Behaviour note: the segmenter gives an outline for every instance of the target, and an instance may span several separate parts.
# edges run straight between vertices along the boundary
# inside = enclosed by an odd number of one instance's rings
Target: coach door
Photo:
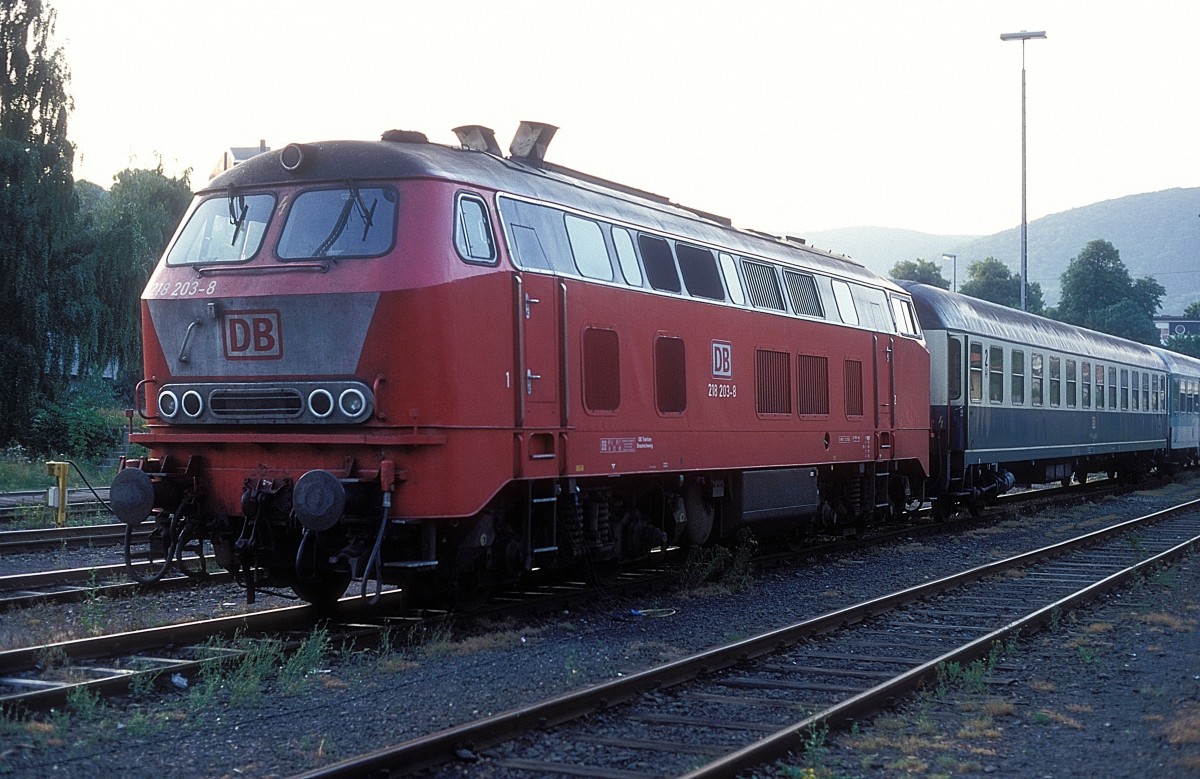
[[[895,353],[893,337],[874,334],[875,388],[875,427],[879,437],[879,448],[876,455],[880,459],[889,459],[893,457],[894,447],[895,407]]]
[[[566,287],[560,279],[547,275],[526,273],[514,276],[514,313],[516,326],[515,385],[515,426],[518,430],[519,475],[552,475],[557,472],[565,441],[558,432],[568,424],[564,394],[566,385]]]

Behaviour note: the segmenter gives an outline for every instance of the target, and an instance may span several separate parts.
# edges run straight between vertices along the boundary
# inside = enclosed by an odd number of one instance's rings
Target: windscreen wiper
[[[364,224],[361,241],[365,241],[369,231],[373,224],[373,215],[378,202],[377,198],[373,200],[369,209],[367,208],[360,192],[358,188],[348,181],[347,183],[350,189],[354,201],[358,209],[359,215]]]
[[[330,233],[315,251],[315,256],[325,256],[341,236],[347,225],[352,211],[357,210],[359,217],[364,221],[364,228],[360,241],[364,241],[373,223],[373,216],[378,200],[374,200],[368,209],[357,186],[348,179],[344,182],[350,195],[345,202]]]
[[[231,186],[228,199],[229,219],[230,224],[235,227],[230,246],[235,245],[244,223],[249,209],[244,195],[236,194]]]

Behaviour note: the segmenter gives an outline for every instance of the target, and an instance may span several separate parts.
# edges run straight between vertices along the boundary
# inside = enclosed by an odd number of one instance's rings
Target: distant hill
[[[1058,302],[1061,274],[1088,242],[1099,238],[1114,244],[1133,279],[1153,275],[1167,290],[1159,313],[1178,314],[1190,303],[1200,300],[1200,188],[1178,188],[1158,192],[1133,195],[1053,214],[1028,223],[1028,280],[1040,283],[1048,306]],[[898,262],[920,258],[940,262],[942,253],[958,254],[958,283],[963,284],[969,263],[989,256],[1002,260],[1016,273],[1020,266],[1020,226],[986,237],[933,235],[898,229],[866,227],[813,232],[803,235],[810,244],[848,256],[884,275]],[[953,270],[947,261],[942,274],[949,280]]]

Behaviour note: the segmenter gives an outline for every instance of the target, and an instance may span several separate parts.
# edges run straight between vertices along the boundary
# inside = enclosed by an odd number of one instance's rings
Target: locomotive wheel
[[[933,519],[937,522],[946,522],[954,512],[955,508],[953,499],[945,496],[940,496],[933,499],[931,503],[931,510]]]
[[[169,545],[167,527],[163,524],[158,524],[148,537],[136,537],[133,526],[127,525],[125,530],[124,555],[127,572],[132,579],[141,584],[151,584],[160,581],[170,568],[172,561],[168,549]]]
[[[322,570],[309,577],[298,579],[292,583],[292,589],[303,600],[320,608],[326,608],[335,604],[345,593],[351,581],[350,571]]]
[[[684,505],[687,521],[684,529],[683,538],[689,545],[702,545],[708,540],[714,524],[715,508],[712,502],[705,499],[702,493],[701,485],[697,482],[691,482],[684,490]]]
[[[175,545],[175,563],[177,568],[189,577],[201,580],[208,579],[207,558],[205,551],[206,540],[196,532],[189,521],[181,530]]]

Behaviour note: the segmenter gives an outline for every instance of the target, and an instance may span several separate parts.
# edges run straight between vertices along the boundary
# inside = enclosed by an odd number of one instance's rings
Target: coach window
[[[1062,398],[1061,385],[1061,358],[1054,356],[1049,356],[1049,405],[1053,407],[1057,407],[1061,405]]]
[[[614,246],[622,273],[627,283],[638,288],[643,285],[643,278],[632,239],[628,231],[619,227],[613,227],[611,233]]]
[[[460,194],[457,199],[454,242],[457,252],[462,259],[471,263],[493,264],[496,260],[496,251],[486,206],[482,199],[470,195]]]
[[[1109,401],[1108,405],[1109,409],[1115,410],[1117,407],[1118,396],[1117,375],[1117,368],[1109,366],[1108,371]]]
[[[1086,408],[1091,408],[1091,363],[1086,361],[1081,364],[1081,407]]]
[[[835,279],[832,282],[835,299],[842,321],[850,325],[858,325],[860,320],[854,303],[853,294],[848,283]]]
[[[1149,410],[1149,396],[1150,392],[1149,379],[1149,373],[1142,373],[1142,406],[1143,410]]]
[[[730,254],[721,252],[718,256],[730,297],[734,303],[741,305],[745,305],[745,296],[738,273],[737,265],[734,259]]]
[[[957,401],[962,397],[962,342],[955,338],[949,338],[948,343],[947,362],[949,399]]]
[[[1066,362],[1066,406],[1070,408],[1075,408],[1077,399],[1077,364],[1075,360],[1068,359]]]
[[[1132,410],[1139,410],[1139,375],[1138,371],[1131,371],[1132,399],[1131,406]]]
[[[997,346],[990,346],[989,351],[989,402],[994,403],[1002,403],[1004,398],[1004,348]]]
[[[648,281],[654,289],[674,293],[680,293],[682,289],[671,248],[667,241],[661,238],[647,234],[639,233],[638,238],[638,245],[640,249]]]
[[[1105,367],[1101,364],[1095,364],[1096,391],[1096,409],[1103,410],[1106,404],[1105,395]]]
[[[969,375],[970,401],[975,402],[982,402],[983,365],[983,348],[981,343],[971,342],[969,348]]]
[[[1013,404],[1019,405],[1023,405],[1025,401],[1025,353],[1020,350],[1013,350],[1011,354],[1011,399]]]
[[[713,300],[724,301],[725,297],[721,276],[712,252],[707,249],[683,243],[676,243],[676,249],[679,265],[687,291],[691,296]]]
[[[1040,353],[1033,353],[1031,364],[1031,403],[1035,406],[1043,406],[1043,370],[1044,356]]]
[[[1129,371],[1123,368],[1120,372],[1120,406],[1121,410],[1128,410],[1130,405],[1129,400]]]
[[[575,264],[580,274],[588,278],[611,281],[614,277],[600,225],[596,222],[565,213],[565,225]]]

